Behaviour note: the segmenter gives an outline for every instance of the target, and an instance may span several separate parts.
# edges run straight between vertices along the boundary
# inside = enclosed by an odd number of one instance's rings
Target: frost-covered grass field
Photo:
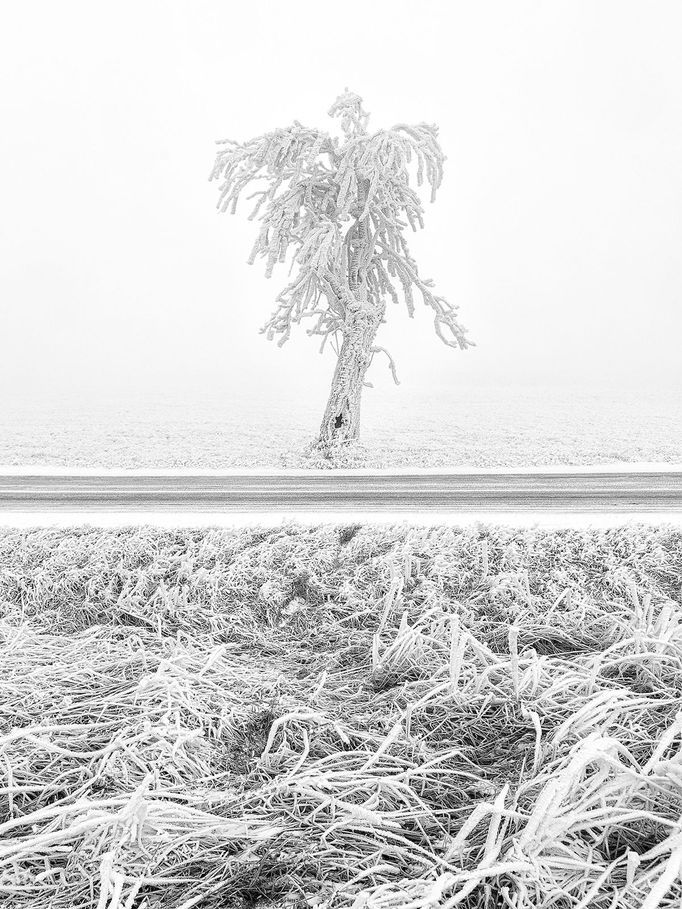
[[[376,468],[407,467],[509,467],[556,464],[579,465],[627,462],[682,462],[682,390],[678,388],[639,390],[522,386],[490,387],[418,392],[407,388],[367,389],[364,397],[362,445],[337,466]],[[326,389],[277,388],[257,395],[246,388],[198,389],[149,394],[141,391],[99,395],[84,390],[80,394],[2,397],[0,409],[0,465],[38,465],[83,467],[144,468],[325,467],[329,463],[305,458],[302,453],[319,427]]]
[[[49,529],[0,531],[1,682],[0,906],[43,908],[100,907],[211,909],[265,905],[384,907],[679,907],[682,896],[682,532],[661,526],[571,530],[335,525],[308,527],[293,524],[273,529]]]

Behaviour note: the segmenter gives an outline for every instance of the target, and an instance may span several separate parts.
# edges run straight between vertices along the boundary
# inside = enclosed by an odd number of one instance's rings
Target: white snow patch
[[[162,527],[274,527],[292,523],[308,525],[363,523],[391,525],[404,523],[413,526],[470,526],[475,524],[521,527],[577,528],[623,526],[643,524],[682,526],[682,513],[601,513],[597,514],[480,512],[453,514],[398,512],[307,513],[303,512],[281,513],[265,512],[261,513],[157,512],[19,512],[0,514],[0,526],[21,528],[90,526],[97,527],[157,526]]]
[[[3,476],[108,477],[172,477],[195,476],[223,477],[240,476],[317,476],[321,477],[338,476],[436,476],[542,474],[608,474],[617,473],[682,472],[682,463],[650,462],[616,462],[609,464],[581,465],[552,465],[503,468],[453,467],[417,467],[337,469],[278,468],[266,467],[218,469],[184,468],[141,468],[123,469],[88,467],[66,467],[50,465],[0,465],[0,480]]]

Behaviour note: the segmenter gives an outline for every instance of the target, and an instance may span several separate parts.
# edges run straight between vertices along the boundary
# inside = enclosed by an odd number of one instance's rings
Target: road
[[[581,513],[624,512],[682,512],[682,470],[641,472],[517,472],[358,474],[323,472],[312,474],[256,474],[136,475],[132,474],[0,475],[0,512],[68,511],[101,512],[175,511],[239,513],[250,512],[526,512],[531,511]]]

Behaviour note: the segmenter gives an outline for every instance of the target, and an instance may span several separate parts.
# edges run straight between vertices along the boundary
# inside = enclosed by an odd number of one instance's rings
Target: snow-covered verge
[[[681,842],[682,531],[657,526],[570,530],[345,525],[260,527],[239,530],[138,528],[0,531],[0,728],[6,784],[0,792],[0,857],[4,860],[0,905],[60,909],[75,905],[182,907],[306,906],[391,909],[408,905],[677,907],[682,899]]]
[[[677,473],[682,471],[682,463],[650,462],[615,462],[607,464],[583,465],[557,464],[494,468],[468,467],[405,467],[336,469],[335,476],[391,476],[506,475],[600,474],[621,473],[633,474],[652,473]],[[317,476],[324,477],[329,475],[328,470],[317,468],[285,468],[248,466],[221,469],[184,467],[176,468],[151,468],[69,467],[27,463],[22,465],[0,466],[0,476],[107,477],[171,477],[194,476],[220,477],[239,476]]]
[[[304,526],[338,525],[348,521],[350,514],[341,512],[242,513],[208,512],[72,512],[50,511],[4,512],[0,510],[0,527],[23,528],[59,527],[64,528],[83,527],[120,528],[148,526],[168,528],[244,528],[266,526],[275,528],[294,523]],[[353,519],[379,526],[402,524],[406,527],[461,526],[474,526],[488,524],[519,528],[545,527],[554,528],[604,528],[643,525],[682,527],[682,512],[638,512],[634,514],[611,513],[503,512],[466,512],[454,514],[442,514],[431,512],[353,512]]]
[[[389,390],[367,389],[363,405],[362,443],[333,462],[304,454],[319,424],[320,412],[309,396],[277,388],[265,395],[249,394],[248,389],[186,391],[152,395],[143,393],[97,396],[91,394],[35,397],[3,395],[0,401],[0,465],[129,469],[332,468],[366,469],[461,468],[497,469],[536,466],[682,462],[682,394],[679,388],[646,390],[510,387],[436,389],[422,393],[402,388]]]

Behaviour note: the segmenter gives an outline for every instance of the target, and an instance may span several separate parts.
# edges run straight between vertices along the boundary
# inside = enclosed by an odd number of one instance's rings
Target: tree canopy
[[[281,345],[287,341],[295,324],[311,319],[307,334],[322,337],[321,351],[330,337],[338,354],[338,336],[343,337],[361,311],[383,312],[386,297],[399,304],[401,296],[410,316],[414,314],[416,294],[433,312],[435,332],[444,344],[462,349],[472,345],[458,320],[456,306],[434,292],[432,280],[421,278],[403,232],[423,227],[424,210],[418,193],[410,186],[409,166],[415,161],[417,187],[428,184],[432,202],[442,181],[444,156],[437,140],[438,127],[424,123],[413,126],[401,123],[389,129],[368,133],[369,115],[364,111],[361,97],[347,90],[330,107],[329,116],[340,118],[343,138],[294,122],[291,126],[270,131],[243,143],[221,139],[210,179],[220,181],[218,210],[234,213],[246,188],[253,189],[246,198],[255,201],[248,219],[260,221],[260,229],[249,258],[250,265],[259,257],[266,259],[266,277],[292,253],[289,275],[294,277],[276,298],[277,307],[261,330]],[[395,381],[394,361],[388,356]],[[364,293],[356,292],[361,279]]]

